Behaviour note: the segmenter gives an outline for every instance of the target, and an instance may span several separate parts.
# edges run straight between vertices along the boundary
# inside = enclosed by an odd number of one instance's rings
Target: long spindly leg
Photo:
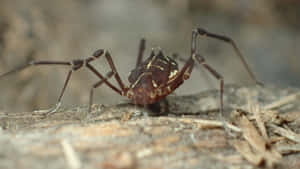
[[[194,56],[195,60],[197,60],[199,64],[200,64],[212,74],[216,79],[220,81],[220,115],[219,113],[220,118],[221,122],[222,120],[223,126],[226,132],[230,135],[232,135],[230,127],[228,127],[228,123],[225,120],[224,113],[223,115],[224,109],[223,99],[224,89],[224,80],[222,76],[216,70],[206,63],[204,58],[200,55],[199,54],[195,54]]]
[[[29,63],[20,66],[8,72],[1,75],[0,74],[0,78],[3,78],[10,75],[11,74],[22,71],[23,70],[32,66],[48,65],[53,65],[70,66],[71,69],[68,74],[61,92],[55,107],[52,108],[47,110],[40,110],[36,112],[41,112],[47,115],[51,114],[57,111],[61,104],[61,100],[62,98],[69,81],[73,71],[75,71],[83,67],[84,66],[86,66],[94,73],[107,85],[113,90],[120,94],[121,96],[122,92],[122,91],[117,88],[105,79],[105,77],[94,68],[90,63],[91,62],[96,59],[103,55],[104,51],[104,50],[101,49],[96,51],[93,55],[84,59],[73,60],[68,62],[66,61],[33,61]]]
[[[69,81],[72,74],[73,70],[70,70],[64,83],[64,85],[61,92],[57,102],[55,106],[49,109],[43,110],[37,110],[34,112],[40,113],[44,113],[45,115],[49,115],[56,112],[60,107],[61,105],[61,100],[64,93],[67,85]]]
[[[204,78],[204,80],[207,84],[207,86],[214,86],[211,80],[213,79],[209,78],[207,73],[203,68],[201,65],[195,65],[195,68],[197,68],[203,76]],[[171,55],[172,59],[177,60],[183,63],[186,63],[188,59],[184,58],[178,54],[176,53],[174,53]]]
[[[98,77],[102,80],[103,80],[104,83],[113,90],[119,94],[122,95],[122,90],[119,89],[109,82],[108,82],[104,76],[91,65],[88,63],[86,65],[88,69],[90,69],[93,73],[97,75],[97,77]]]
[[[122,92],[121,91],[121,95],[125,95],[127,88],[122,81],[116,68],[113,61],[111,56],[109,52],[105,52],[105,56],[110,66],[112,71],[113,71],[114,75],[115,78],[120,87]]]
[[[145,45],[146,41],[143,37],[140,41],[138,55],[136,63],[136,67],[138,67],[143,60],[143,56],[145,49]]]
[[[235,52],[240,59],[243,65],[247,71],[252,80],[255,81],[256,84],[263,85],[263,83],[257,80],[257,79],[254,74],[251,70],[245,58],[240,51],[233,39],[230,38],[226,36],[220,35],[206,31],[207,30],[200,28],[196,28],[198,29],[193,30],[193,35],[192,35],[193,40],[192,45],[192,53],[196,51],[196,36],[198,35],[205,36],[216,39],[223,41],[230,44],[233,48]]]
[[[31,66],[46,65],[56,65],[71,66],[75,63],[72,62],[58,61],[33,61],[29,63],[24,65],[20,66],[19,67],[0,76],[0,78],[2,78],[11,74],[14,73],[21,71]],[[71,69],[68,74],[64,84],[63,88],[56,104],[55,107],[52,108],[47,110],[39,110],[34,112],[36,112],[48,114],[50,114],[57,111],[61,104],[61,99],[64,93],[66,87],[72,74],[73,70]]]
[[[88,113],[92,112],[91,111],[91,107],[93,103],[93,99],[94,89],[97,88],[110,78],[114,75],[114,72],[110,71],[112,72],[108,72],[106,76],[103,80],[101,80],[94,84],[93,85],[90,90],[89,104],[88,109]]]
[[[205,62],[205,60],[201,55],[197,54],[195,54],[194,57],[194,59],[198,61],[199,65],[200,64],[206,69],[218,80],[219,80],[220,84],[220,115],[223,116],[223,112],[224,108],[223,103],[224,84],[224,80],[221,74],[218,73],[218,72]]]
[[[220,81],[220,114],[222,117],[224,108],[223,103],[223,98],[224,82],[223,78],[219,73],[206,63],[204,58],[201,55],[194,53],[192,55],[187,61],[181,70],[179,74],[175,80],[173,80],[171,86],[170,84],[171,90],[175,90],[179,85],[183,83],[183,80],[187,80],[189,78],[194,67],[195,62],[197,62],[201,65],[213,75],[216,79]]]
[[[1,75],[0,74],[0,78],[3,78],[12,74],[15,73],[19,72],[23,70],[32,66],[43,65],[61,65],[70,66],[71,64],[70,62],[58,61],[32,61],[23,65],[19,66],[16,68]]]

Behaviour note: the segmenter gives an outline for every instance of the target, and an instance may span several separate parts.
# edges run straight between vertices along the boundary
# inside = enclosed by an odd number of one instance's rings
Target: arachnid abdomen
[[[165,97],[173,91],[171,87],[167,85],[177,76],[178,72],[178,66],[176,62],[171,58],[167,56],[164,56],[161,51],[156,55],[152,52],[151,56],[135,69],[131,73],[128,79],[130,83],[129,90],[127,94],[129,98],[131,98],[135,104],[142,104],[142,105],[154,103]]]

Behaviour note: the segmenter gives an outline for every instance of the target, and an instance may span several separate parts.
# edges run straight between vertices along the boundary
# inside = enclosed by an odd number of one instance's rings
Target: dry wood
[[[165,117],[162,117],[159,119],[165,120],[176,121],[186,123],[196,123],[198,127],[203,129],[204,128],[224,128],[224,125],[233,131],[237,132],[241,132],[241,129],[236,126],[233,125],[229,123],[225,122],[225,125],[222,121],[210,120],[201,119],[189,118],[186,117],[184,118]]]
[[[219,110],[210,105],[218,105],[219,98],[217,89],[210,92],[181,97],[182,96],[170,97],[170,114],[165,114],[161,116],[151,116],[149,109],[136,107],[127,104],[107,106],[93,106],[93,112],[90,121],[83,120],[86,114],[87,106],[60,109],[60,111],[46,118],[32,112],[22,113],[0,113],[0,141],[1,145],[0,152],[1,159],[0,168],[16,168],[15,161],[21,166],[28,166],[33,169],[38,169],[47,165],[53,165],[53,168],[76,168],[81,165],[87,168],[139,168],[143,169],[156,168],[212,168],[217,169],[226,168],[247,168],[251,169],[259,167],[263,168],[270,167],[298,169],[299,144],[294,143],[297,139],[297,134],[292,134],[286,131],[298,131],[299,122],[297,112],[289,116],[284,107],[273,110],[264,110],[254,105],[265,105],[275,98],[283,94],[278,90],[263,88],[239,88],[230,86],[225,89],[226,106],[231,106],[230,102],[235,104],[230,111],[246,105],[247,101],[244,94],[235,91],[242,89],[249,91],[258,91],[261,103],[254,103],[252,109],[243,112],[243,116],[232,117],[233,124],[224,123],[231,130],[238,133],[233,137],[226,132],[223,121],[219,120]],[[299,112],[298,100],[292,100],[289,111]],[[280,127],[285,121],[284,131],[276,130],[270,124]],[[199,105],[199,100],[204,100],[209,97],[210,102],[203,102]],[[67,140],[63,147],[61,140]],[[272,99],[265,95],[270,92]],[[281,158],[278,152],[283,153]],[[231,113],[228,110],[225,114]],[[290,91],[285,94],[290,95]]]
[[[67,140],[63,140],[62,139],[61,144],[63,148],[63,151],[65,155],[65,158],[70,169],[79,169],[83,166],[82,165],[74,149],[71,145]]]
[[[288,130],[286,129],[273,124],[270,124],[270,125],[274,130],[274,132],[289,139],[298,143],[299,145],[300,141],[300,135],[296,133],[292,132],[294,131]]]
[[[257,155],[262,156],[266,165],[270,167],[276,165],[274,164],[278,163],[281,158],[281,154],[278,152],[268,144],[267,140],[264,139],[259,133],[253,124],[249,121],[245,115],[242,115],[240,119],[239,124],[242,130],[243,136],[245,139],[253,149],[256,154],[257,152]]]
[[[250,146],[248,142],[239,140],[235,140],[234,142],[233,140],[233,145],[236,149],[246,160],[255,165],[259,165],[263,162],[264,158],[259,154],[253,152],[251,147]]]
[[[294,94],[292,94],[288,96],[286,96],[277,101],[274,102],[265,106],[264,107],[265,110],[269,110],[277,108],[286,104],[290,103],[298,98],[300,94],[300,92]]]

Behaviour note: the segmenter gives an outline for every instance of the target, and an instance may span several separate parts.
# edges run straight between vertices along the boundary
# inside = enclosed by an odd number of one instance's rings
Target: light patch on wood
[[[68,141],[64,139],[64,140],[61,141],[61,143],[65,157],[65,158],[70,169],[80,169],[82,166],[82,164],[79,158],[74,149]]]
[[[260,155],[255,154],[252,150],[250,146],[246,141],[236,140],[233,143],[233,145],[235,148],[246,160],[255,165],[260,165],[263,161],[263,157]]]
[[[110,123],[105,123],[94,125],[90,125],[85,127],[79,126],[72,127],[72,126],[61,129],[63,130],[57,131],[60,133],[71,133],[75,135],[78,135],[83,138],[83,137],[87,137],[106,136],[129,136],[133,134],[133,131],[127,128],[116,122],[108,122]]]
[[[297,142],[299,145],[300,141],[300,134],[298,134],[290,130],[277,126],[273,124],[269,125],[274,129],[274,132],[293,141]]]

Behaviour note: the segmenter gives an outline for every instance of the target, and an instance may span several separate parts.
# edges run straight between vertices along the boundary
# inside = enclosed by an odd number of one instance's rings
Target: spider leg
[[[204,57],[200,56],[202,55],[196,54],[195,53],[194,57],[198,62],[200,64],[207,70],[218,80],[219,80],[220,84],[220,114],[222,117],[224,108],[223,104],[223,100],[224,86],[224,80],[221,74],[219,74],[216,70],[206,63]]]
[[[208,70],[214,77],[220,81],[220,116],[223,116],[223,98],[224,82],[223,77],[216,71],[210,66],[207,64],[206,63],[204,57],[196,53],[197,39],[197,37],[200,33],[200,35],[202,34],[197,31],[200,29],[196,29],[192,31],[192,37],[191,52],[191,56],[189,60],[193,65],[196,60],[199,64],[200,64],[204,66],[204,68]],[[187,69],[185,67],[189,67],[188,62],[186,64],[183,69],[187,75],[188,78],[192,70],[185,71],[184,68]],[[220,118],[223,120],[224,122],[224,118]],[[225,125],[225,122],[224,123]]]
[[[143,60],[143,56],[145,49],[145,43],[146,41],[143,37],[140,41],[138,55],[136,65],[137,68]]]
[[[207,30],[200,28],[198,28],[193,31],[193,34],[197,34],[195,36],[199,35],[204,36],[206,36],[212,38],[217,39],[230,44],[233,47],[234,51],[240,59],[243,65],[246,69],[249,75],[253,81],[257,84],[262,86],[263,84],[262,82],[258,81],[254,74],[251,70],[245,58],[240,51],[233,39],[230,38],[226,36],[220,35],[206,31]]]
[[[214,86],[211,80],[211,78],[209,78],[207,72],[205,71],[204,70],[201,66],[195,65],[198,70],[200,70],[200,73],[203,74],[204,79],[206,79],[203,81],[207,82],[207,86]],[[183,63],[187,62],[188,59],[184,58],[177,53],[173,53],[171,56],[172,59],[177,60]]]
[[[224,129],[225,129],[226,133],[228,133],[230,135],[234,135],[231,131],[230,127],[228,127],[228,122],[225,120],[223,112],[224,112],[223,96],[224,92],[224,80],[222,76],[216,70],[206,63],[204,58],[201,55],[197,54],[196,53],[195,58],[198,62],[200,64],[212,74],[216,79],[220,81],[220,112],[219,116],[221,121],[222,121]]]
[[[95,51],[93,55],[84,59],[80,59],[69,61],[33,61],[29,63],[20,66],[15,69],[1,75],[0,74],[0,78],[3,78],[17,72],[19,72],[23,70],[32,66],[48,65],[55,65],[70,66],[71,70],[69,71],[63,87],[61,91],[57,102],[55,106],[52,108],[45,110],[38,110],[34,112],[39,112],[45,114],[45,115],[49,115],[56,112],[59,108],[61,104],[61,100],[64,94],[66,88],[73,72],[78,70],[84,66],[85,66],[102,80],[102,83],[104,83],[108,86],[113,90],[121,95],[122,95],[123,91],[124,91],[125,87],[121,81],[120,78],[116,72],[116,70],[113,64],[111,57],[107,56],[108,52],[106,52],[106,58],[108,58],[109,63],[113,70],[113,74],[117,74],[115,76],[120,85],[122,89],[122,91],[116,87],[108,81],[106,80],[109,78],[106,78],[93,67],[90,63],[104,54],[104,50],[100,49],[96,51]]]
[[[39,65],[65,65],[70,66],[71,64],[70,62],[58,61],[59,62],[49,61],[34,61],[27,63],[23,65],[21,65],[16,68],[1,75],[0,74],[0,78],[3,78],[12,74],[15,73],[19,72],[23,70],[32,66]]]
[[[106,80],[106,78],[98,71],[93,67],[95,66],[93,66],[88,63],[87,65],[86,63],[86,67],[99,77],[106,85],[119,94],[122,95],[122,91]]]
[[[229,133],[230,129],[228,127],[228,123],[224,120],[225,118],[223,117],[224,107],[223,101],[224,85],[224,80],[221,74],[219,74],[216,70],[206,63],[204,58],[201,55],[194,53],[193,52],[192,57],[189,58],[183,67],[180,71],[176,78],[169,83],[164,86],[164,91],[166,88],[170,92],[174,91],[177,87],[181,85],[183,82],[189,78],[192,71],[194,67],[195,61],[199,63],[201,65],[218,80],[219,80],[220,84],[220,112],[219,114],[222,121],[224,127],[227,132]]]
[[[114,72],[111,71],[107,73],[105,77],[106,78],[102,80],[102,79],[96,83],[92,85],[91,89],[90,90],[89,104],[88,109],[88,113],[92,112],[91,111],[91,107],[93,103],[93,97],[94,89],[97,88],[104,83],[114,75]]]
[[[223,95],[224,81],[222,75],[221,75],[214,69],[206,63],[204,57],[201,56],[201,55],[194,53],[193,52],[192,57],[189,58],[186,63],[181,70],[179,76],[178,74],[177,80],[174,80],[173,86],[175,83],[175,87],[170,87],[175,90],[176,87],[180,85],[183,81],[188,79],[194,67],[195,61],[196,61],[200,64],[213,75],[216,79],[220,81],[220,113],[222,116],[223,112]]]
[[[68,73],[68,74],[63,87],[57,102],[55,106],[49,109],[43,110],[39,110],[33,111],[37,113],[42,113],[46,115],[49,115],[56,112],[60,107],[61,105],[61,100],[67,85],[72,74],[73,70],[70,70]]]
[[[115,66],[111,56],[109,52],[107,52],[109,51],[105,52],[105,56],[107,61],[109,64],[114,75],[115,80],[116,80],[119,85],[119,86],[121,89],[120,93],[119,94],[123,96],[124,94],[125,96],[126,92],[128,89],[124,84],[121,79],[117,70]],[[101,79],[103,80],[102,77]]]
[[[1,75],[0,74],[0,78],[11,75],[12,74],[23,70],[32,66],[45,65],[59,65],[68,66],[72,66],[72,68],[78,69],[76,64],[78,63],[78,60],[74,60],[70,62],[62,61],[32,61],[29,63],[20,66],[15,69]],[[68,74],[66,79],[61,93],[56,104],[53,108],[45,110],[38,110],[34,112],[36,112],[46,114],[52,114],[52,113],[57,111],[61,104],[61,99],[71,76],[73,69],[71,69]]]

